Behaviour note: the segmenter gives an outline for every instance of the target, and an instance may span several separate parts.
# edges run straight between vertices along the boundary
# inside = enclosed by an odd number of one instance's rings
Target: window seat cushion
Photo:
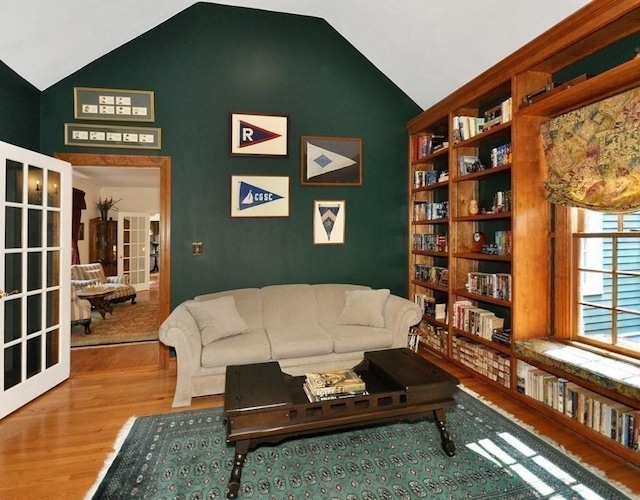
[[[573,345],[563,343],[551,338],[523,339],[513,344],[518,356],[538,363],[541,367],[545,365],[553,367],[612,391],[623,394],[630,398],[640,401],[640,366],[630,361],[629,362],[604,355]]]

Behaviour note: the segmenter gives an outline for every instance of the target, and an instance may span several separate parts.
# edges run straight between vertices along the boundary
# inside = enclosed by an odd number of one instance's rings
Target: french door
[[[128,213],[118,212],[118,275],[129,274],[130,284],[138,291],[149,289],[150,258],[149,252],[150,240],[150,218],[148,214],[142,213]]]
[[[0,235],[0,323],[2,330],[0,337],[0,374],[0,419],[4,417],[68,378],[70,370],[70,332],[71,196],[71,167],[68,163],[5,143],[0,142],[0,227],[4,228],[4,235]]]

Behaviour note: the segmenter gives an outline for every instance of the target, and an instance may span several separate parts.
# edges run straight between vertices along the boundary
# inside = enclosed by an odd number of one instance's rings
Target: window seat
[[[529,359],[540,364],[552,367],[599,386],[637,401],[640,401],[640,365],[633,362],[607,356],[573,345],[560,342],[551,338],[521,340],[514,343],[515,352],[522,358]]]

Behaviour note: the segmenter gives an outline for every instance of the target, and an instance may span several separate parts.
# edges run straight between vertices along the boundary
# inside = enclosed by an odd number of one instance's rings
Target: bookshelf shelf
[[[516,368],[521,357],[514,347],[516,341],[544,337],[551,335],[551,256],[549,239],[553,234],[551,208],[545,197],[546,166],[542,162],[540,125],[546,120],[640,85],[640,57],[615,65],[609,61],[590,72],[593,56],[626,37],[637,37],[640,6],[636,0],[593,0],[573,15],[435,104],[408,123],[409,139],[409,267],[408,272],[409,298],[428,296],[447,305],[447,323],[426,316],[423,321],[429,341],[420,344],[522,400],[534,410],[548,415],[635,464],[640,466],[640,453],[629,449],[517,391]],[[457,318],[452,316],[453,306],[460,307],[463,300],[470,307],[487,311],[504,320],[504,331],[497,332],[513,344],[507,345],[474,334],[457,328]],[[467,282],[474,274],[510,275],[510,301],[470,292]],[[447,203],[448,217],[435,220],[413,221],[413,202]],[[449,274],[446,287],[414,279],[415,264],[446,267]],[[414,235],[433,234],[446,238],[446,251],[426,251],[413,248]],[[413,184],[414,176],[430,170],[450,173],[447,181],[417,188]],[[427,135],[448,142],[450,146],[418,159],[417,146]],[[585,381],[572,380],[577,384],[623,403],[624,398]],[[485,243],[489,245],[498,234],[501,239],[494,244],[507,255],[478,252]],[[537,92],[555,80],[573,82],[566,88],[550,89],[547,95]],[[485,373],[487,361],[502,367],[497,373]],[[586,80],[574,77],[582,74],[596,74]],[[526,96],[534,96],[531,104],[524,105]],[[564,376],[562,369],[556,367],[554,375]],[[482,131],[483,121],[491,127]],[[571,76],[555,76],[562,71]]]

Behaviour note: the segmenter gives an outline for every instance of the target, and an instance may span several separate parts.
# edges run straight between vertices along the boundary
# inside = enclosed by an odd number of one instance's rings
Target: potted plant
[[[116,211],[119,209],[115,205],[122,199],[114,200],[112,197],[103,199],[99,198],[98,202],[94,202],[96,207],[100,212],[101,220],[108,220],[108,212],[112,209]]]

